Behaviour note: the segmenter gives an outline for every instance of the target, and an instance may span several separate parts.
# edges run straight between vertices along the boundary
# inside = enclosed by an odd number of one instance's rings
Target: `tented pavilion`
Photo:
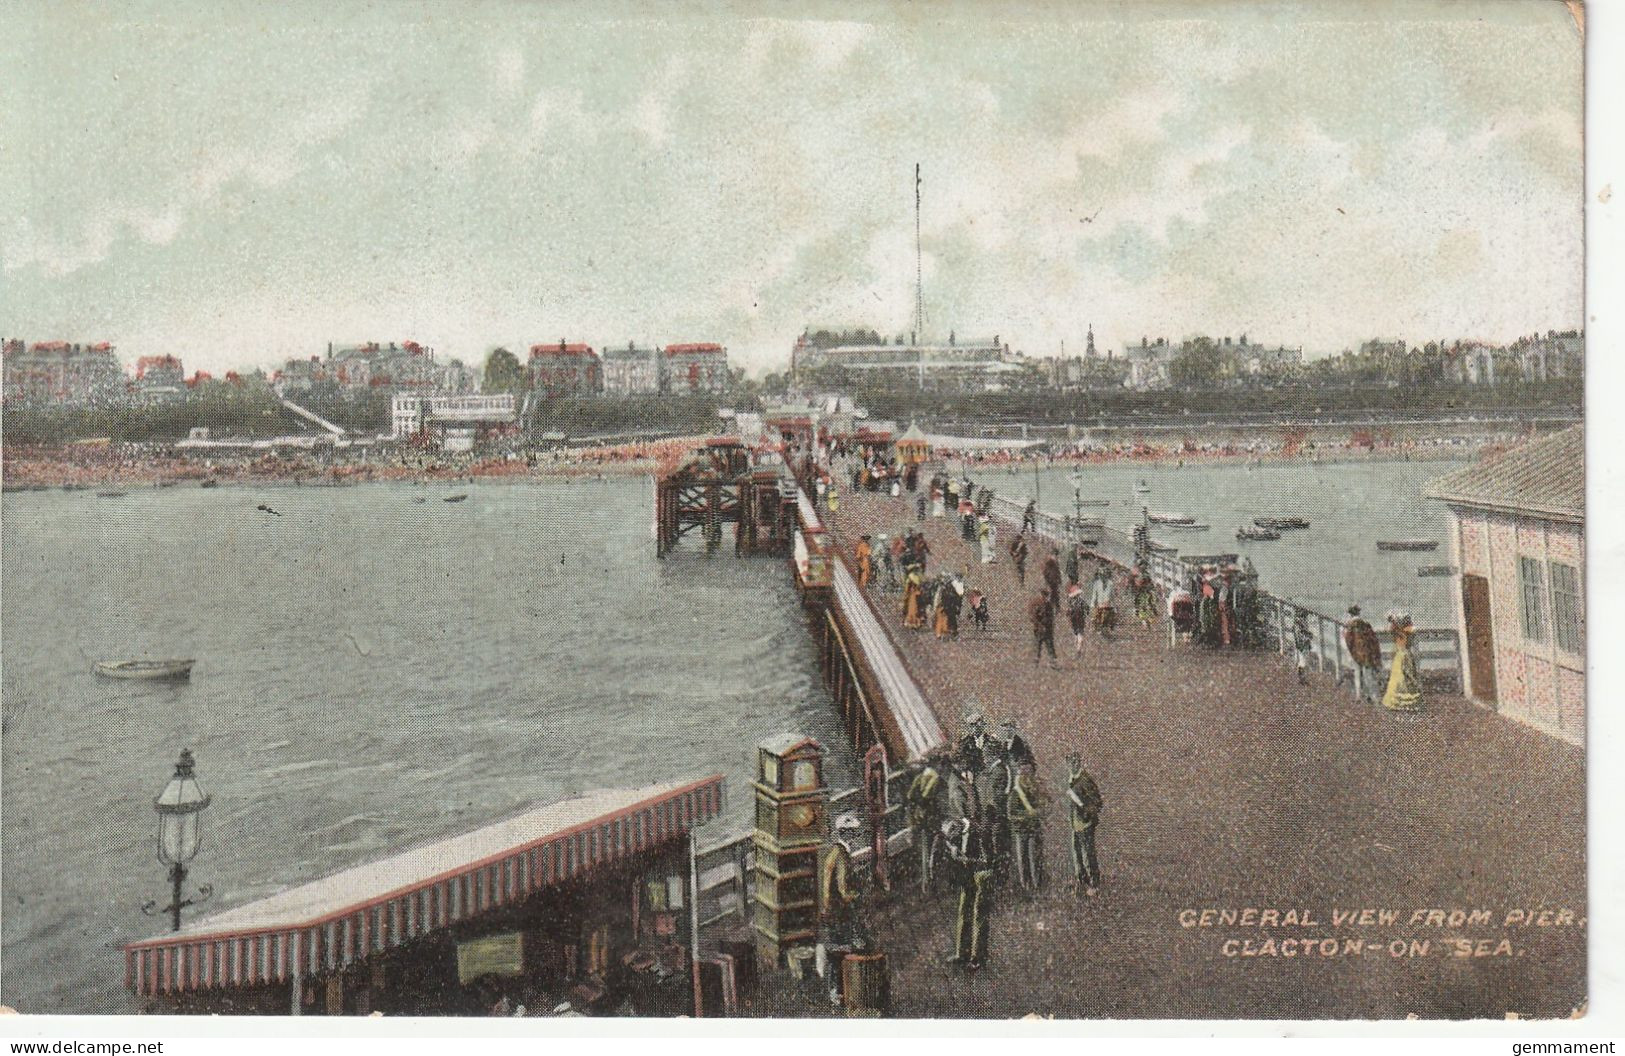
[[[897,459],[904,464],[918,464],[926,462],[932,457],[932,443],[916,423],[911,423],[908,429],[896,440]]]

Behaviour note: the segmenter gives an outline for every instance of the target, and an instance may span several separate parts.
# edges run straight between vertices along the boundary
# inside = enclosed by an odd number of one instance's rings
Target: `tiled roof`
[[[714,343],[678,343],[666,345],[664,351],[667,356],[698,353],[707,354],[721,354],[724,350],[721,345]]]
[[[591,356],[595,354],[590,346],[583,343],[560,343],[537,344],[530,347],[530,358],[539,358],[545,356]]]
[[[1470,465],[1431,482],[1428,497],[1465,505],[1550,516],[1558,519],[1579,521],[1584,519],[1584,427],[1577,425]]]

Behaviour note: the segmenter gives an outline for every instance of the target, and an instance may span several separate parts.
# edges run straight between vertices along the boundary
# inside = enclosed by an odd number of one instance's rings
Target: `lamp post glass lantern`
[[[201,843],[200,814],[211,803],[211,797],[204,793],[195,776],[195,762],[189,749],[183,749],[170,781],[154,801],[154,808],[159,816],[157,855],[159,861],[170,867],[169,878],[172,885],[172,903],[161,910],[154,910],[156,902],[149,902],[143,908],[144,913],[164,912],[172,915],[172,930],[179,930],[181,909],[206,900],[212,895],[212,887],[201,886],[195,899],[182,899],[182,887],[187,874],[186,865],[195,858]]]

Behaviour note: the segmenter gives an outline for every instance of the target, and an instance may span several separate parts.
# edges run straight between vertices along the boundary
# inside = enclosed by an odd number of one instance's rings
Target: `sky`
[[[909,331],[914,301],[914,165],[921,165],[925,334],[999,338],[1032,356],[1077,353],[1090,326],[1101,351],[1160,336],[1237,335],[1331,354],[1371,337],[1502,339],[1583,325],[1583,43],[1565,5],[1552,0],[1129,3],[693,4],[230,2],[107,5],[21,0],[0,15],[0,335],[115,343],[124,358],[170,352],[204,371],[271,365],[343,342],[415,340],[476,364],[493,347],[582,339],[598,346],[718,340],[753,374],[784,368],[792,341],[807,325]]]

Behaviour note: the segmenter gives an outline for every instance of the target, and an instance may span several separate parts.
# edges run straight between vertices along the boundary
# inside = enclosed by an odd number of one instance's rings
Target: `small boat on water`
[[[127,492],[120,490],[103,490],[96,493],[98,498],[112,498],[125,497]]]
[[[1210,525],[1193,521],[1191,522],[1176,522],[1166,523],[1161,526],[1166,530],[1177,531],[1187,531],[1206,530],[1210,528]]]
[[[426,497],[418,496],[412,498],[411,502],[415,504],[421,504],[426,503],[427,500]]]
[[[1278,541],[1281,537],[1280,532],[1271,528],[1261,527],[1244,527],[1237,528],[1236,537],[1238,541]]]
[[[1300,517],[1260,517],[1254,519],[1254,525],[1259,528],[1276,531],[1297,530],[1307,530],[1310,526],[1310,522]]]
[[[1101,499],[1083,498],[1075,500],[1075,504],[1081,507],[1109,507],[1111,500],[1107,499]]]
[[[1146,518],[1152,523],[1167,525],[1187,525],[1194,524],[1197,519],[1191,514],[1149,511]]]
[[[199,486],[202,488],[215,488],[219,486],[219,481],[213,478],[209,478],[202,481]]]
[[[104,677],[135,680],[177,680],[189,678],[190,672],[195,663],[194,659],[171,659],[167,660],[131,660],[117,661],[105,660],[96,662],[93,669],[95,673]]]
[[[1451,576],[1455,574],[1457,570],[1454,566],[1446,565],[1429,565],[1420,567],[1417,573],[1419,577],[1440,577]]]
[[[467,493],[460,493],[455,495],[449,496],[444,498],[443,501],[449,503],[453,503],[465,501],[469,497]]]
[[[1410,539],[1408,540],[1382,540],[1375,543],[1378,551],[1414,551],[1418,552],[1435,550],[1440,545],[1436,540]]]

